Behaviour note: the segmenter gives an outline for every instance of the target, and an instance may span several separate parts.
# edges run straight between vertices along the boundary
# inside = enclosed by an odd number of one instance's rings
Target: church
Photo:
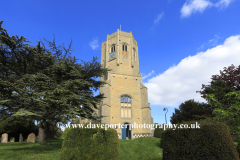
[[[105,97],[98,107],[100,108],[93,113],[96,116],[103,116],[100,123],[109,124],[120,124],[126,126],[122,128],[120,127],[115,127],[118,134],[118,139],[134,139],[140,137],[148,137],[153,136],[154,130],[151,130],[151,128],[141,127],[141,125],[146,124],[153,124],[153,119],[151,116],[151,112],[150,103],[148,103],[148,92],[147,87],[143,85],[142,80],[142,74],[139,74],[139,59],[138,48],[137,43],[133,36],[132,32],[124,32],[118,30],[107,37],[106,41],[101,44],[101,63],[102,67],[107,68],[112,70],[108,72],[107,76],[99,78],[102,81],[108,82],[104,86],[100,87],[100,93],[104,93]],[[136,129],[133,124],[137,124],[138,126]]]

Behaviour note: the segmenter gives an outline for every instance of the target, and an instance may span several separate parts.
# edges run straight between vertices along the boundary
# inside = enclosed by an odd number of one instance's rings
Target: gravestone
[[[5,133],[3,135],[2,133],[1,142],[2,143],[8,143],[8,135],[9,134]]]
[[[30,133],[27,138],[27,142],[34,143],[35,143],[36,137],[37,136],[33,133]]]
[[[20,134],[19,139],[19,143],[22,144],[23,143],[23,139],[22,134]]]
[[[10,140],[10,142],[15,142],[15,137],[11,137]]]

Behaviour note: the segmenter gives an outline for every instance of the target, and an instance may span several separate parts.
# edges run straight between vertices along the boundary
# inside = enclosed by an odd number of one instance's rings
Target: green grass
[[[46,145],[40,145],[36,143],[28,143],[24,142],[23,144],[19,144],[19,142],[10,143],[4,144],[6,143],[0,143],[0,160],[60,160],[61,150],[62,144],[62,140],[52,140],[51,142]],[[120,144],[120,159],[123,160],[127,159],[132,160],[158,160],[162,157],[157,153],[162,153],[162,149],[158,146],[160,146],[160,138],[152,137],[141,137],[143,138],[139,138],[132,140],[119,140]]]
[[[60,151],[62,144],[62,140],[53,140],[47,145],[40,145],[36,143],[31,143],[23,142],[23,144],[19,144],[19,142],[5,143],[0,143],[0,160],[59,160],[60,158]]]
[[[120,158],[121,160],[125,159],[132,160],[160,160],[160,158],[163,158],[157,153],[162,153],[162,149],[160,147],[160,138],[152,137],[143,137],[132,140],[119,140],[120,144]]]

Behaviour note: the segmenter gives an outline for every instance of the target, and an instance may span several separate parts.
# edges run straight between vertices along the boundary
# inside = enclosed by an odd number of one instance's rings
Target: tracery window
[[[132,109],[131,98],[128,96],[122,96],[121,99],[121,118],[131,118],[132,113]]]

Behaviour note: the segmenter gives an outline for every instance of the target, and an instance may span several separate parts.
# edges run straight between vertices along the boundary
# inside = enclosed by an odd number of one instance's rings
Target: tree
[[[224,99],[224,95],[230,92],[235,91],[239,91],[240,89],[240,64],[236,69],[234,65],[232,65],[227,68],[225,66],[223,71],[220,70],[220,75],[213,75],[212,78],[211,85],[206,85],[202,84],[202,87],[203,91],[196,91],[196,93],[200,93],[202,95],[201,97],[208,101],[208,104],[210,100],[208,100],[206,99],[207,95],[211,94],[215,95],[215,98],[219,101],[223,100]],[[228,101],[222,101],[222,102],[224,105],[228,105]],[[216,109],[216,106],[215,107]]]
[[[240,97],[240,91],[232,91],[234,92],[230,92],[224,95],[224,99],[223,99],[220,101],[217,100],[213,94],[209,94],[206,98],[211,102],[209,103],[215,106],[216,106],[220,107],[213,110],[213,114],[216,115],[215,119],[218,120],[227,122],[227,124],[229,128],[230,133],[235,136],[232,136],[235,141],[240,142],[240,102],[239,103]],[[225,102],[228,101],[229,106],[227,107],[221,102]],[[237,145],[239,144],[234,143]]]
[[[197,120],[204,119],[212,116],[212,109],[210,105],[203,103],[196,102],[192,99],[193,100],[189,100],[182,103],[181,104],[179,107],[179,109],[175,109],[175,113],[173,113],[173,115],[170,120],[172,124],[175,124],[180,123],[184,121]]]
[[[206,85],[202,84],[202,87],[203,91],[195,91],[203,96],[200,96],[205,99],[210,105],[211,103],[209,102],[214,102],[210,99],[205,98],[210,94],[214,95],[215,99],[219,102],[221,101],[221,102],[225,108],[226,110],[229,106],[229,101],[227,101],[224,97],[226,94],[235,91],[239,91],[240,89],[240,64],[237,68],[233,65],[232,65],[227,68],[225,66],[223,71],[220,70],[220,75],[213,75],[212,78],[211,85]],[[219,108],[219,106],[215,106],[212,108]],[[226,122],[231,120],[224,120],[224,122]]]
[[[239,130],[238,129],[240,123],[239,118],[239,112],[237,112],[236,104],[239,102],[239,99],[232,99],[240,90],[240,64],[237,68],[233,65],[232,65],[227,68],[225,66],[223,71],[220,70],[220,75],[213,75],[212,78],[211,85],[202,85],[202,87],[203,91],[197,91],[198,94],[198,92],[203,95],[200,97],[202,97],[207,100],[209,104],[214,105],[214,108],[213,113],[215,117],[214,119],[216,119],[225,123],[229,126],[229,129],[233,139],[237,140],[236,139],[235,137],[237,137],[239,143],[239,137],[237,136],[236,135]],[[233,96],[232,98],[230,97]],[[235,114],[233,113],[236,112]]]
[[[69,56],[71,49],[71,42],[68,49],[61,45],[57,47],[54,40],[50,42],[44,39],[46,43],[39,41],[37,46],[34,47],[27,44],[28,40],[23,37],[14,36],[10,37],[5,29],[1,28],[2,20],[0,26],[0,66],[1,70],[0,89],[0,105],[2,106],[0,109],[0,113],[4,118],[11,117],[23,117],[35,120],[40,121],[39,128],[39,144],[43,141],[48,123],[55,123],[60,122],[65,123],[76,116],[97,120],[92,114],[93,112],[93,108],[97,109],[97,105],[104,97],[103,93],[94,97],[92,89],[97,90],[102,85],[106,84],[106,82],[93,80],[93,78],[104,76],[109,70],[101,67],[100,63],[95,60],[98,60],[94,56],[92,62],[83,62],[80,64],[76,63],[77,58]],[[48,44],[49,49],[45,48],[45,44]],[[64,56],[61,55],[65,52]]]

